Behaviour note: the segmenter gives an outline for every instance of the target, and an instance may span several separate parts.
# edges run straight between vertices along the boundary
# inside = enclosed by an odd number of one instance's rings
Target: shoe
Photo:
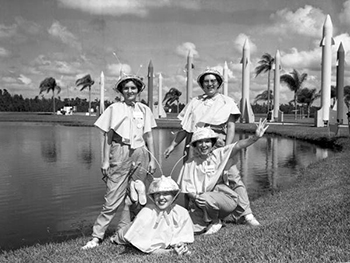
[[[249,214],[245,216],[245,221],[244,223],[250,226],[260,226],[260,224],[254,216],[253,214]]]
[[[88,241],[86,245],[81,248],[81,249],[85,250],[97,247],[99,246],[101,242],[100,239],[96,238],[91,239],[93,240]]]
[[[115,239],[116,235],[116,234],[110,237],[110,242],[115,245],[119,245],[118,244]]]
[[[138,199],[138,195],[135,188],[135,181],[131,181],[130,184],[130,198],[132,202],[136,202]]]
[[[206,235],[213,234],[217,232],[222,228],[222,223],[220,219],[217,223],[212,223],[204,234]]]
[[[142,181],[138,180],[137,179],[134,183],[134,187],[136,190],[138,194],[138,200],[140,204],[141,205],[145,205],[147,201],[146,193],[146,189],[144,183]]]

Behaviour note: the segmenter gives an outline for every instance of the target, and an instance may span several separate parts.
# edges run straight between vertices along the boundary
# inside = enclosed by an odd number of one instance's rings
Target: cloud
[[[0,38],[10,38],[16,35],[17,31],[17,27],[19,27],[15,24],[14,24],[10,26],[2,25],[1,23],[0,28]]]
[[[234,41],[236,50],[241,53],[245,42],[248,38],[249,41],[250,51],[250,53],[255,53],[257,49],[257,47],[255,43],[253,43],[249,36],[246,35],[242,33],[240,33],[236,38]]]
[[[270,16],[271,20],[274,22],[273,26],[266,29],[266,32],[271,33],[278,35],[280,34],[285,35],[292,35],[296,34],[305,36],[318,37],[322,36],[322,29],[326,16],[322,10],[313,7],[306,4],[304,8],[300,8],[294,12],[287,9],[280,10]]]
[[[60,6],[66,8],[73,9],[92,14],[99,15],[108,15],[119,16],[123,15],[128,14],[144,17],[148,15],[150,10],[151,9],[167,7],[178,7],[186,9],[200,9],[199,1],[193,0],[178,0],[174,1],[170,0],[113,0],[96,1],[76,0],[73,1],[69,0],[58,0]]]
[[[348,0],[343,3],[343,9],[341,13],[339,14],[339,18],[340,22],[341,22],[346,25],[350,25],[350,0]]]
[[[289,71],[292,69],[304,69],[309,68],[315,70],[320,70],[321,68],[321,48],[316,48],[312,50],[308,51],[299,51],[295,48],[292,48],[289,53],[284,53],[284,51],[281,55],[281,63],[283,68],[288,70]]]
[[[126,74],[130,74],[131,70],[131,69],[130,65],[126,64],[109,64],[107,67],[108,73],[116,76],[119,77],[121,71]]]
[[[0,47],[0,57],[9,57],[11,54],[11,52],[6,49],[2,47]]]
[[[30,78],[29,78],[21,74],[20,73],[20,77],[18,78],[23,84],[28,85],[33,82],[32,81]]]
[[[77,39],[74,34],[70,32],[57,21],[51,25],[51,26],[48,31],[50,35],[64,43],[70,46],[79,50],[83,49],[82,48],[80,43]]]
[[[194,44],[190,42],[186,42],[176,47],[176,54],[180,56],[181,57],[187,57],[190,49],[191,51],[192,49],[192,53],[194,57],[199,57],[198,50],[197,52],[196,48],[195,44]]]

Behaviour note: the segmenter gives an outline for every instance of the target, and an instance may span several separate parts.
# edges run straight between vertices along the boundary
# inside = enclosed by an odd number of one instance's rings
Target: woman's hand
[[[196,195],[194,200],[197,205],[197,206],[201,207],[205,207],[206,203],[206,201],[202,196],[197,194],[198,195]]]
[[[109,167],[110,166],[109,161],[104,161],[101,166],[101,171],[103,175],[103,176],[107,176],[108,175]]]
[[[148,165],[148,172],[152,175],[155,173],[156,169],[156,163],[152,157]]]
[[[256,129],[255,135],[259,138],[261,138],[269,126],[270,125],[266,125],[267,121],[266,117],[263,121],[260,118],[259,123],[260,124],[256,124],[257,128]]]
[[[164,154],[166,159],[167,158],[168,158],[170,154],[171,154],[175,147],[172,143],[165,151]]]
[[[184,255],[192,253],[188,250],[187,244],[181,242],[177,244],[174,247],[175,252],[179,255]]]

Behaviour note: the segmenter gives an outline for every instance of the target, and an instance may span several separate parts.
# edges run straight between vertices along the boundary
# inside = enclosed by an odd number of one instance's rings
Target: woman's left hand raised
[[[260,124],[256,124],[257,128],[256,129],[255,135],[259,138],[261,138],[269,126],[270,125],[266,125],[267,123],[267,119],[264,119],[263,122],[260,118],[259,123]]]

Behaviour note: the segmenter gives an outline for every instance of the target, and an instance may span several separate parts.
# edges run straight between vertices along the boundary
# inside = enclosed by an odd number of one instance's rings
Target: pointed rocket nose
[[[248,38],[247,38],[244,43],[243,48],[245,50],[249,50],[250,49],[249,40]]]
[[[333,27],[332,24],[331,18],[329,14],[326,16],[326,18],[324,23],[324,27],[331,28]]]

